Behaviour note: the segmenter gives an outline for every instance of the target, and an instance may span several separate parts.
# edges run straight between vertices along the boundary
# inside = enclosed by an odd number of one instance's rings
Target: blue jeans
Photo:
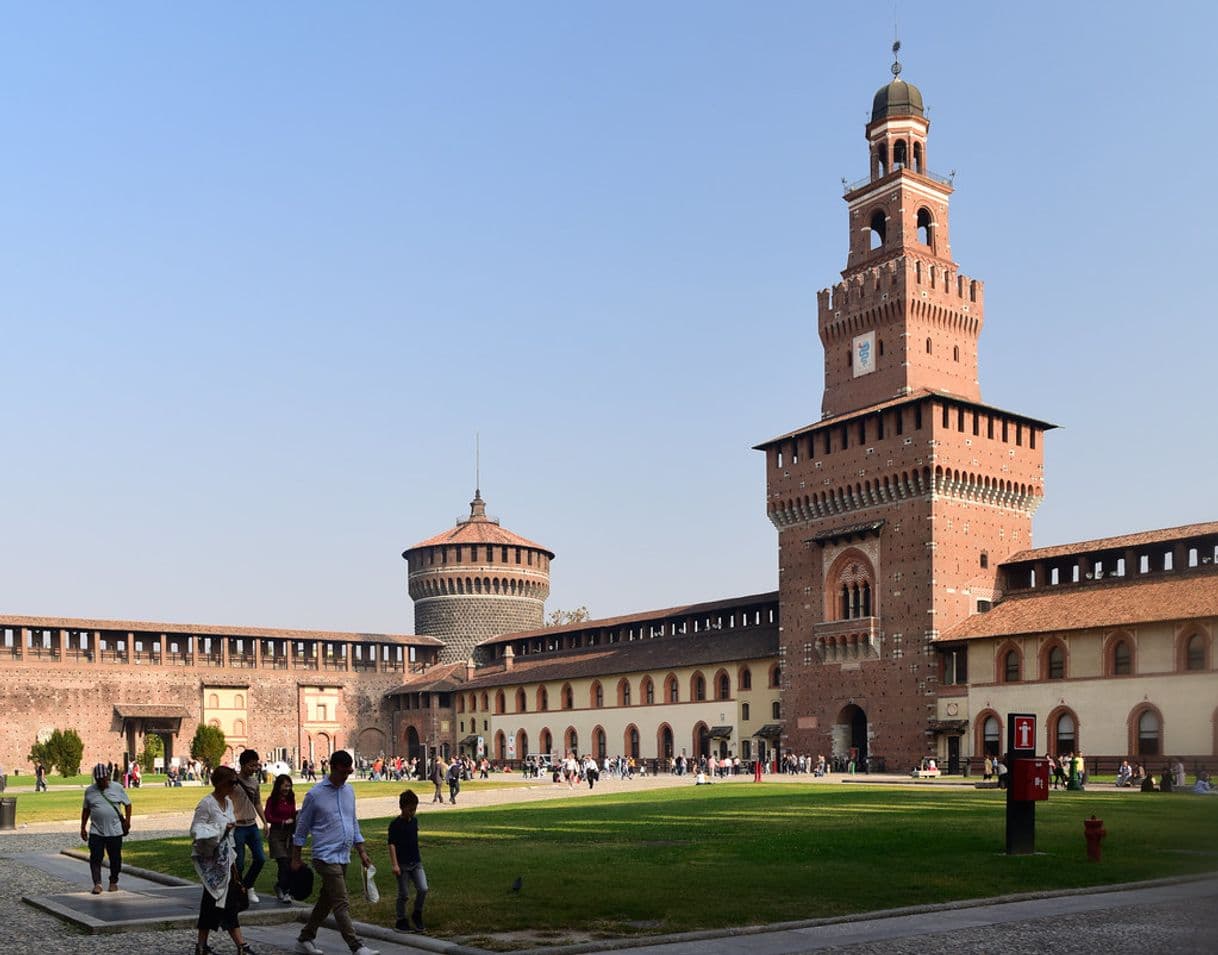
[[[399,921],[405,918],[410,884],[415,886],[415,898],[413,910],[414,917],[421,917],[425,900],[428,893],[428,884],[424,869],[421,862],[413,865],[401,867],[401,874],[396,877],[398,885],[396,904],[396,916]]]
[[[265,863],[266,858],[263,847],[260,826],[256,823],[252,825],[237,826],[234,830],[237,869],[241,876],[242,884],[248,889],[252,889]],[[252,862],[247,873],[244,868],[245,856],[245,848],[247,844],[251,847]]]

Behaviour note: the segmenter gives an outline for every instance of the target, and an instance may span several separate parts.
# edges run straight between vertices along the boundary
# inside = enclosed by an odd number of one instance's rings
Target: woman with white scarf
[[[195,955],[209,955],[212,951],[206,944],[211,931],[222,927],[228,932],[237,948],[237,955],[256,955],[253,949],[244,943],[239,924],[239,912],[248,906],[248,897],[235,868],[236,855],[233,833],[235,818],[230,797],[238,775],[231,767],[220,766],[211,773],[213,791],[198,803],[191,826],[192,861],[203,885],[203,891],[197,924],[198,936]]]

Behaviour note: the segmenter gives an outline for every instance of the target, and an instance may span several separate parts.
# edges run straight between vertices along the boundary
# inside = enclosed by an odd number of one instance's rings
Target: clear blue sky
[[[481,432],[483,495],[505,526],[556,551],[551,608],[586,604],[596,617],[776,588],[776,533],[765,518],[763,460],[752,444],[818,419],[823,374],[814,296],[845,264],[847,230],[839,180],[866,174],[865,125],[873,92],[889,78],[892,3],[565,3],[508,4],[5,4],[1,48],[0,447],[0,611],[409,633],[414,623],[400,552],[464,514],[474,486],[474,432]],[[980,372],[985,401],[1064,425],[1046,440],[1047,498],[1035,521],[1037,545],[1213,519],[1218,451],[1212,399],[1218,339],[1214,293],[1214,4],[902,3],[903,77],[922,88],[932,121],[928,165],[956,173],[952,249],[963,271],[988,283]]]

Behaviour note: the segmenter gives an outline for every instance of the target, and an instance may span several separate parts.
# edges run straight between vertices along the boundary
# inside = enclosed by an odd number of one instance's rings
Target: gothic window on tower
[[[933,246],[933,231],[934,225],[932,216],[928,208],[923,207],[918,210],[916,219],[917,235],[918,242],[927,246]]]
[[[831,595],[835,605],[827,609],[829,619],[849,620],[873,616],[874,571],[866,558],[859,551],[850,551],[838,558],[831,567],[828,577],[826,593]]]
[[[872,213],[869,221],[870,235],[870,249],[875,250],[880,248],[885,244],[886,238],[886,216],[883,210],[877,210]]]

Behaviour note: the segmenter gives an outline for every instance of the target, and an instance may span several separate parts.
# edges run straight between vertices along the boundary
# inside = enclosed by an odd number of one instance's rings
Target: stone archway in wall
[[[423,760],[425,757],[417,729],[413,726],[408,726],[405,734],[406,752],[407,759],[413,758]]]
[[[845,757],[856,755],[859,764],[868,756],[868,723],[865,711],[858,704],[850,703],[841,709],[832,727],[833,755]]]
[[[373,757],[386,754],[386,742],[385,735],[379,728],[365,728],[359,732],[356,738],[356,749],[357,753],[364,756]]]
[[[694,726],[692,737],[693,753],[696,758],[702,758],[709,757],[711,744],[709,729],[704,722],[699,722]]]

